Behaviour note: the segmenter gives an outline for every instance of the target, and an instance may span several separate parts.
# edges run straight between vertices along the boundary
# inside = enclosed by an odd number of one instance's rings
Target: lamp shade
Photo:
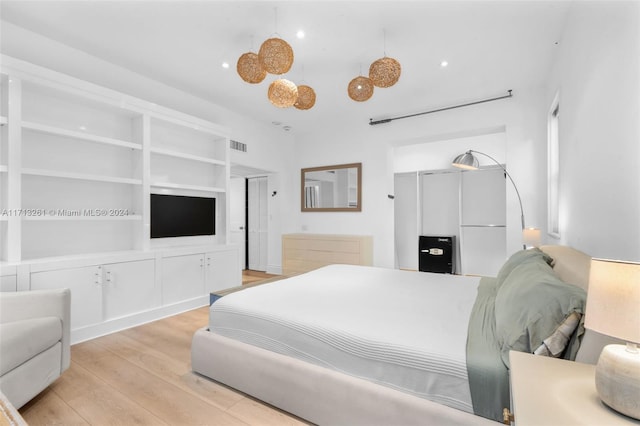
[[[298,85],[298,96],[296,102],[294,103],[294,107],[301,110],[307,110],[313,107],[316,101],[316,95],[314,90],[310,86],[304,85]]]
[[[268,89],[268,98],[273,105],[280,108],[292,107],[298,98],[298,90],[296,85],[291,81],[284,79],[278,79],[271,83]]]
[[[629,342],[640,343],[640,263],[598,259],[592,259],[591,264],[585,320],[585,327],[594,331],[621,339]]]
[[[536,228],[525,228],[523,231],[523,241],[526,246],[533,247],[539,247],[541,240],[541,234],[540,229]]]
[[[283,74],[289,71],[293,63],[294,57],[293,49],[291,47],[285,40],[278,38],[271,38],[264,41],[261,46],[258,54],[260,62],[264,70],[272,74]]]
[[[350,81],[348,88],[348,94],[351,99],[355,101],[362,102],[368,100],[373,95],[374,85],[370,78],[362,76],[359,76]]]
[[[395,59],[386,56],[373,62],[370,66],[369,73],[369,77],[376,87],[386,88],[392,86],[399,80],[401,72],[401,64]]]
[[[474,170],[478,169],[479,163],[476,157],[469,151],[459,155],[453,160],[452,165],[461,169]]]
[[[267,72],[263,68],[256,53],[248,52],[240,56],[237,62],[237,72],[244,81],[248,83],[254,84],[262,82],[266,78]]]

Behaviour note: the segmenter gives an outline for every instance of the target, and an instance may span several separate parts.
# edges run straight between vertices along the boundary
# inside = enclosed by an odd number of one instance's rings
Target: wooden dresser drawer
[[[332,264],[372,265],[372,236],[336,235],[314,234],[287,234],[282,236],[282,262],[284,276],[308,271]]]

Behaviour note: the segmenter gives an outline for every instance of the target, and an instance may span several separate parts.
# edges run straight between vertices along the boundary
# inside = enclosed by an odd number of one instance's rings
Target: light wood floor
[[[29,425],[271,425],[303,425],[303,421],[192,372],[190,362],[191,335],[199,328],[207,324],[209,310],[205,307],[78,344],[71,347],[71,367],[47,389],[19,411]]]

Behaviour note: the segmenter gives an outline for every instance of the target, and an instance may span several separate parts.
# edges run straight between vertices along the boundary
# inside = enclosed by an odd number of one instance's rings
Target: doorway
[[[267,194],[268,180],[267,176],[247,178],[247,228],[248,232],[247,241],[247,261],[246,259],[247,270],[266,272],[267,268],[268,234],[268,199]]]
[[[242,165],[232,164],[229,195],[230,201],[230,242],[240,247],[241,264],[245,272],[256,271],[266,271],[268,259],[268,186],[270,172]]]

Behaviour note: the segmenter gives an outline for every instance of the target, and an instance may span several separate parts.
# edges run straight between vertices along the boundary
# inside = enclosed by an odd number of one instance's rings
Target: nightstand
[[[602,403],[596,391],[594,378],[595,366],[576,362],[511,351],[510,356],[511,405],[516,426],[538,426],[551,425],[555,426],[584,425],[604,426],[627,425],[640,425],[639,421],[617,413]]]

